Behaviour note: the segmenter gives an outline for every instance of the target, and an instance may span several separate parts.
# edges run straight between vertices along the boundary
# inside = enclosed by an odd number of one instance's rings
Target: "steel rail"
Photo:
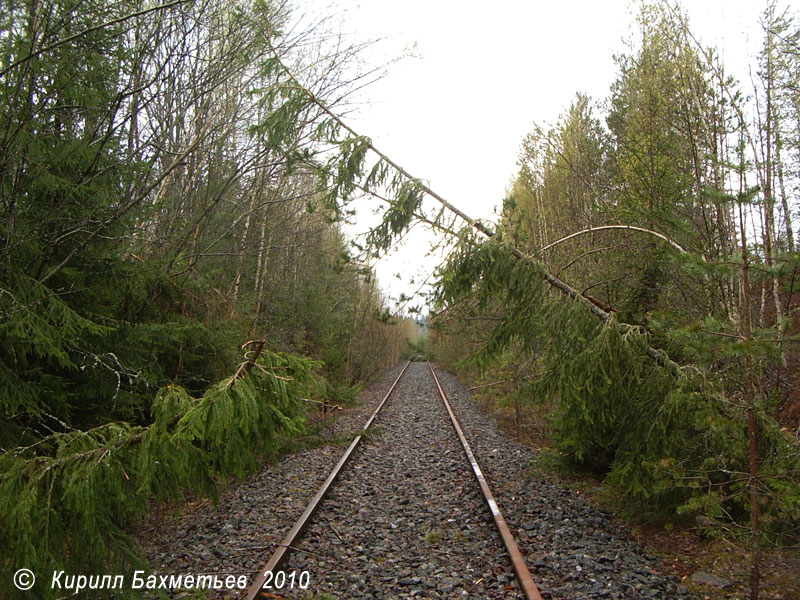
[[[295,546],[296,541],[306,528],[321,502],[336,479],[347,461],[361,441],[363,434],[359,434],[353,440],[334,468],[320,487],[292,528],[275,550],[270,558],[259,571],[250,587],[245,591],[244,600],[254,600],[262,589],[267,577],[267,573],[273,571],[281,564],[291,547]],[[410,359],[404,367],[388,391],[365,424],[362,431],[366,431],[370,427],[410,364]]]
[[[527,600],[543,600],[524,561],[514,538],[509,529],[485,478],[469,445],[431,363],[427,362],[443,402],[480,486],[511,560],[518,581]]]

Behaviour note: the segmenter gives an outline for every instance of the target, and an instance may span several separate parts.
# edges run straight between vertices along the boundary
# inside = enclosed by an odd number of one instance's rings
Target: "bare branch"
[[[0,77],[2,77],[7,73],[18,66],[46,52],[48,52],[78,39],[94,31],[98,31],[111,26],[116,25],[137,17],[143,16],[150,13],[168,9],[192,1],[190,0],[175,0],[175,1],[128,14],[113,20],[89,27],[77,33],[59,40],[30,53],[24,57],[16,61],[0,72]]]
[[[560,239],[540,249],[538,254],[540,255],[555,246],[575,237],[596,231],[609,230],[630,230],[645,233],[659,238],[665,241],[682,253],[687,255],[687,251],[678,244],[666,236],[662,234],[652,230],[640,227],[628,225],[608,225],[604,226],[592,227],[574,233]],[[707,260],[703,256],[704,263]]]

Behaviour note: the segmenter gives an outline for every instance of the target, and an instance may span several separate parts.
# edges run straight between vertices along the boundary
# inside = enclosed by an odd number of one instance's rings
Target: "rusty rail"
[[[527,600],[543,600],[525,563],[513,536],[510,531],[495,499],[460,426],[445,393],[431,364],[428,361],[428,365],[446,409],[448,413],[477,479],[509,555],[520,586]]]
[[[520,586],[527,600],[543,600],[534,582],[518,548],[461,428],[444,391],[431,364],[427,362],[443,402],[480,486],[509,555]],[[319,505],[338,476],[345,464],[361,441],[363,435],[358,435],[354,439],[289,532],[277,547],[268,561],[259,571],[252,584],[244,593],[243,600],[255,600],[259,595],[269,572],[277,569],[311,520]],[[405,373],[411,361],[408,361],[386,394],[367,421],[363,429],[365,431],[369,428]]]
[[[268,561],[259,571],[250,587],[245,591],[244,600],[254,600],[258,595],[266,580],[268,572],[273,571],[281,564],[290,548],[295,546],[295,542],[307,526],[322,500],[338,476],[345,464],[361,441],[363,435],[357,435],[347,449],[289,532],[278,546]],[[367,421],[363,428],[365,432],[371,425],[397,385],[400,379],[407,369],[411,361],[408,361],[386,394]]]

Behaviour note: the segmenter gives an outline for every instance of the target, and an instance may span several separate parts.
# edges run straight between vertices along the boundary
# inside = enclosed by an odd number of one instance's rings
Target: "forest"
[[[357,60],[364,45],[348,44],[320,23],[301,31],[292,27],[290,6],[270,1],[178,0],[161,4],[139,0],[3,0],[0,27],[0,539],[5,549],[0,571],[5,581],[21,564],[36,571],[96,572],[141,561],[128,529],[157,503],[214,494],[232,478],[245,476],[311,430],[325,407],[351,402],[361,384],[406,355],[420,325],[390,308],[369,266],[418,222],[449,235],[453,245],[435,277],[428,340],[414,344],[441,362],[488,383],[516,420],[562,460],[601,475],[646,512],[704,521],[709,533],[743,541],[751,549],[751,597],[758,597],[760,550],[800,543],[800,378],[797,227],[800,186],[800,28],[794,14],[771,2],[763,14],[764,41],[751,82],[733,80],[716,51],[698,42],[681,7],[664,1],[641,4],[629,52],[616,57],[618,72],[607,99],[592,99],[579,93],[554,126],[535,126],[520,149],[519,168],[495,224],[473,219],[379,149],[345,122],[349,98],[374,75]],[[344,232],[365,197],[380,210],[380,220],[363,239],[351,240]]]
[[[554,449],[551,460],[600,474],[639,511],[667,522],[699,519],[708,535],[729,537],[749,548],[751,598],[758,597],[760,552],[764,547],[796,546],[800,539],[800,378],[797,227],[800,159],[800,31],[795,14],[768,2],[761,21],[764,39],[750,83],[730,77],[718,53],[696,40],[683,10],[668,2],[644,4],[637,16],[635,38],[627,52],[615,57],[618,73],[607,98],[594,100],[579,92],[554,126],[534,125],[519,150],[519,166],[490,239],[477,232],[464,236],[439,275],[431,344],[439,359],[461,366],[507,411],[517,434]]]
[[[141,1],[3,0],[0,21],[0,408],[0,533],[3,589],[19,564],[36,571],[92,572],[138,559],[126,528],[149,510],[151,502],[214,493],[229,476],[244,476],[313,426],[323,408],[351,401],[361,384],[398,360],[417,324],[391,314],[368,263],[359,261],[341,227],[346,215],[323,200],[318,164],[330,132],[320,118],[321,111],[293,96],[283,63],[295,65],[309,91],[332,107],[344,102],[363,77],[349,63],[357,48],[335,48],[322,29],[282,32],[289,15],[286,8],[266,1],[240,5],[221,0],[158,3]]]

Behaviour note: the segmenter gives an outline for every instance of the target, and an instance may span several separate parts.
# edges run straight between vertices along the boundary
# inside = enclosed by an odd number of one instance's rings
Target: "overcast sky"
[[[490,3],[448,0],[335,0],[297,0],[313,15],[334,14],[333,23],[354,40],[385,38],[364,57],[376,66],[404,53],[411,56],[391,66],[387,75],[363,91],[356,111],[347,116],[348,122],[414,175],[429,182],[431,187],[472,217],[492,218],[494,208],[500,205],[516,168],[517,155],[522,138],[535,123],[553,124],[579,90],[598,102],[606,98],[617,73],[613,54],[624,52],[632,32],[637,3],[629,0],[494,1]],[[694,33],[707,45],[717,46],[727,67],[742,80],[749,81],[748,60],[757,53],[761,43],[759,17],[766,4],[761,0],[684,0]],[[427,236],[420,231],[395,253],[375,265],[383,288],[395,296],[416,290],[409,279],[421,280],[434,268],[438,260],[425,256]]]

